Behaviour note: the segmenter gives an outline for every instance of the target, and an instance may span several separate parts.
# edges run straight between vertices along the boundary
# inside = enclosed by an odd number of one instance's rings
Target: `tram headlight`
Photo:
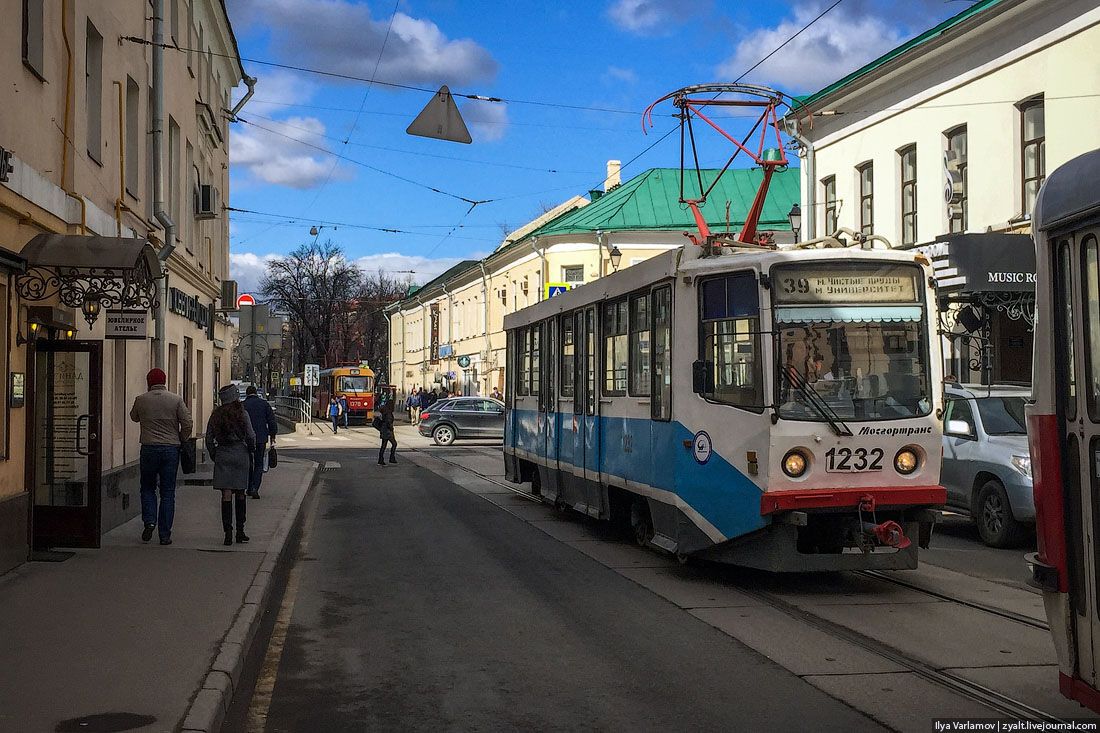
[[[808,466],[808,461],[805,455],[801,451],[795,450],[791,450],[785,456],[783,460],[782,467],[785,474],[792,478],[799,478],[806,473]]]
[[[920,464],[920,460],[918,455],[912,448],[903,448],[895,455],[894,462],[894,466],[898,473],[905,475],[909,475],[916,471]]]

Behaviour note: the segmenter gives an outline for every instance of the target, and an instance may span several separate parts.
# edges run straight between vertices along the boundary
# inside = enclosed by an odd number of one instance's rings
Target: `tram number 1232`
[[[882,463],[884,456],[884,451],[880,448],[867,449],[863,448],[850,449],[845,447],[831,449],[825,453],[826,463],[826,472],[855,472],[878,471],[882,470]]]

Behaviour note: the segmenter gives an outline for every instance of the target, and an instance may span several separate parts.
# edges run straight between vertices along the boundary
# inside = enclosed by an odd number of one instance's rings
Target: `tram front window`
[[[339,391],[346,392],[368,392],[370,388],[367,376],[342,376],[339,380],[338,387]]]
[[[926,339],[919,309],[914,309],[915,320],[831,320],[778,323],[780,359],[778,365],[779,416],[785,419],[815,421],[843,420],[864,421],[901,419],[927,415],[931,409],[930,386],[927,371]]]

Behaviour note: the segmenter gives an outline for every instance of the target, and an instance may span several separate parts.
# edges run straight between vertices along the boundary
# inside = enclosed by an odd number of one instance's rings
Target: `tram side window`
[[[628,372],[628,302],[624,300],[619,302],[605,304],[603,324],[604,332],[604,370],[605,382],[603,391],[604,395],[626,395]]]
[[[701,362],[697,362],[694,375],[695,389],[706,398],[718,402],[751,409],[760,409],[763,405],[763,382],[760,358],[759,317],[759,297],[755,273],[744,272],[710,279],[703,282],[701,295],[702,337],[700,347]]]
[[[575,356],[574,327],[574,320],[572,314],[562,317],[561,324],[561,342],[560,391],[562,397],[572,397],[574,393],[574,360]]]
[[[528,377],[530,369],[531,351],[531,332],[529,328],[523,328],[518,331],[519,344],[517,344],[517,366],[515,383],[517,396],[523,396],[527,394],[528,383]]]
[[[541,333],[542,329],[541,324],[530,327],[530,340],[529,369],[528,374],[530,382],[529,389],[531,395],[537,395],[540,393],[541,365],[542,354],[541,353]]]
[[[1059,383],[1065,395],[1064,404],[1066,420],[1074,420],[1077,416],[1076,372],[1074,346],[1074,318],[1073,314],[1074,302],[1072,286],[1072,257],[1069,240],[1062,240],[1058,247],[1058,264],[1055,274],[1056,302],[1060,304],[1059,309],[1062,328],[1055,331],[1056,336],[1060,336],[1058,346],[1066,351],[1062,360],[1055,359],[1055,363],[1061,372]]]
[[[1083,311],[1085,318],[1086,370],[1084,384],[1085,400],[1089,417],[1094,423],[1100,421],[1100,246],[1095,235],[1088,235],[1083,242],[1082,301],[1084,305]]]
[[[595,415],[598,398],[596,387],[597,383],[596,366],[597,345],[596,314],[595,308],[589,307],[585,312],[585,370],[586,374],[585,397],[585,413],[590,416]]]
[[[671,420],[671,341],[672,307],[671,287],[666,286],[655,289],[652,293],[652,361],[651,418],[658,420]]]
[[[630,317],[629,352],[630,376],[629,393],[634,396],[649,396],[651,385],[650,373],[651,363],[650,354],[651,342],[649,298],[648,294],[630,298]]]

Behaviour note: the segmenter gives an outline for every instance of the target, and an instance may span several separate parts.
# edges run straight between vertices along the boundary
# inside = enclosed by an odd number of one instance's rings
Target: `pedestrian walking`
[[[328,408],[328,415],[331,421],[334,434],[338,433],[340,413],[340,404],[334,396],[331,396]]]
[[[503,396],[498,388],[494,386],[491,393],[491,398],[498,400],[502,400]]]
[[[253,455],[255,451],[257,440],[250,418],[239,398],[239,389],[234,385],[229,385],[219,390],[220,406],[214,409],[207,424],[205,440],[206,447],[214,462],[213,488],[221,492],[221,511],[225,545],[232,545],[234,541],[234,513],[236,517],[236,528],[235,539],[237,543],[247,543],[249,539],[244,530],[246,521],[246,505],[245,492],[249,486]]]
[[[406,409],[408,413],[410,422],[412,425],[416,425],[419,414],[419,399],[416,389],[410,391],[405,401]]]
[[[426,410],[431,406],[431,394],[428,390],[421,388],[418,394],[419,407],[421,411]]]
[[[342,417],[343,426],[346,430],[349,426],[349,412],[347,399],[345,395],[341,395],[339,398],[340,409]]]
[[[395,400],[393,396],[383,392],[382,397],[383,402],[379,412],[380,421],[379,426],[381,441],[378,458],[378,465],[385,465],[384,455],[388,444],[390,446],[389,459],[390,464],[396,463],[396,453],[397,445],[394,426],[394,406]]]
[[[264,473],[267,444],[268,441],[274,450],[278,427],[274,412],[269,402],[260,397],[254,386],[249,386],[246,391],[246,398],[243,405],[251,423],[255,435],[256,443],[247,493],[251,498],[260,498],[259,493]]]
[[[154,530],[158,530],[160,545],[170,545],[174,513],[174,500],[181,445],[192,436],[193,422],[190,411],[181,397],[167,390],[165,372],[155,367],[147,373],[147,391],[136,398],[130,412],[131,420],[140,424],[140,453],[139,457],[140,497],[143,526],[142,541],[149,542]],[[157,499],[158,481],[159,485],[159,508]]]

